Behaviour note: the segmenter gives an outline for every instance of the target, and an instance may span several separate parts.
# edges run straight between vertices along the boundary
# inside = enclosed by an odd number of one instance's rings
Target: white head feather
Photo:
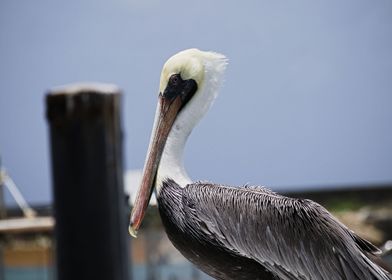
[[[192,182],[189,178],[185,170],[183,163],[183,152],[187,138],[194,127],[209,109],[217,95],[223,79],[223,75],[227,64],[227,60],[225,56],[218,53],[201,51],[197,49],[189,49],[178,53],[170,58],[165,64],[161,73],[160,86],[160,92],[164,91],[171,75],[176,74],[180,74],[183,80],[194,79],[198,87],[197,91],[180,112],[175,121],[167,139],[158,170],[157,174],[156,187],[158,194],[163,180],[170,178],[183,187]]]

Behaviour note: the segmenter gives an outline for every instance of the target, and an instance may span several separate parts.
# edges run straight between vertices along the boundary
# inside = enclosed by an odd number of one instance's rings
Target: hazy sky
[[[124,90],[125,161],[128,169],[141,168],[143,164],[156,104],[161,67],[168,57],[180,50],[191,47],[222,52],[230,61],[223,90],[208,115],[193,132],[187,146],[185,160],[189,174],[196,180],[209,180],[221,183],[238,184],[250,183],[267,185],[275,189],[392,182],[392,4],[391,0],[309,1],[137,1],[23,1],[1,0],[0,6],[0,152],[5,166],[29,201],[33,203],[47,202],[51,199],[48,131],[44,114],[44,93],[53,86],[80,81],[94,81],[115,83]]]

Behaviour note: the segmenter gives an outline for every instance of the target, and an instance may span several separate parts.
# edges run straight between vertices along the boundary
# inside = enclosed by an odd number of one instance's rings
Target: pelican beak
[[[129,232],[131,236],[136,237],[147,208],[155,183],[155,179],[160,161],[168,135],[179,112],[196,91],[197,87],[194,80],[182,80],[179,74],[175,74],[171,78],[163,94],[159,93],[159,100],[151,139],[146,160],[144,167],[142,179],[132,211],[130,219]],[[172,79],[175,75],[176,77]]]

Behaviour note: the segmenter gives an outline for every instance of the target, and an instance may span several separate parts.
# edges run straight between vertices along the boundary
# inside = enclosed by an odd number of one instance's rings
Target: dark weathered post
[[[125,200],[123,185],[122,148],[122,134],[120,122],[120,103],[121,95],[119,89],[113,85],[93,84],[87,85],[74,85],[66,86],[52,90],[46,95],[47,117],[50,129],[52,172],[56,224],[55,229],[57,245],[57,280],[82,279],[105,279],[122,280],[129,279],[128,243],[126,226],[127,222],[124,204]]]

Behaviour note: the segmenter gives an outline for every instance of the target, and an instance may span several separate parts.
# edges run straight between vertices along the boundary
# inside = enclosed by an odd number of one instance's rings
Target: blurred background
[[[10,218],[23,215],[14,198],[20,196],[11,183],[11,177],[24,199],[18,200],[24,209],[32,207],[38,216],[50,218],[53,214],[48,133],[45,117],[44,94],[53,86],[82,81],[112,82],[124,90],[123,119],[126,178],[126,188],[131,197],[136,188],[140,169],[143,165],[156,105],[160,72],[164,62],[177,51],[193,47],[221,52],[230,59],[222,90],[210,112],[193,132],[187,144],[185,162],[189,175],[195,180],[207,180],[228,185],[262,184],[282,193],[314,199],[324,205],[356,232],[380,246],[392,237],[392,76],[392,2],[387,0],[376,1],[254,1],[238,2],[201,0],[192,2],[147,0],[83,1],[20,1],[2,0],[0,5],[0,153],[3,172],[3,187],[1,217]],[[166,238],[154,206],[139,238],[131,242],[134,279],[209,279],[180,256]],[[54,246],[51,226],[53,222],[49,219],[37,232],[1,233],[0,275],[5,279],[53,279]]]

